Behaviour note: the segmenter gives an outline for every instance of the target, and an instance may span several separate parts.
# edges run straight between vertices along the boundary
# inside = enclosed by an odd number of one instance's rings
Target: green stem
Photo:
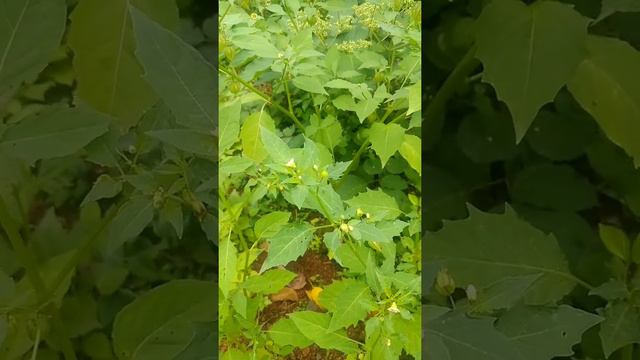
[[[21,264],[25,269],[26,275],[34,289],[39,303],[42,303],[46,301],[45,291],[46,287],[38,268],[35,255],[26,246],[18,230],[18,226],[14,221],[8,210],[3,198],[0,195],[0,224],[4,228],[12,246],[16,252],[16,254]]]
[[[280,105],[274,102],[265,94],[258,90],[249,83],[241,78],[231,71],[225,67],[219,66],[219,71],[239,82],[248,89],[265,100],[268,103],[277,109],[291,119],[300,130],[304,132],[304,127],[294,114],[286,109]]]
[[[621,350],[621,360],[633,360],[634,350],[634,344],[630,344],[626,346]]]
[[[446,103],[454,94],[457,89],[466,79],[473,70],[479,65],[479,61],[475,58],[476,52],[475,46],[472,46],[464,56],[458,63],[452,72],[442,85],[429,105],[426,109],[424,116],[425,121],[434,121],[444,112]]]
[[[110,214],[105,217],[100,225],[93,234],[87,238],[81,245],[79,249],[75,252],[69,261],[65,265],[59,273],[51,285],[47,290],[45,294],[46,298],[53,297],[58,288],[73,271],[84,257],[87,256],[94,247],[96,243],[115,217],[117,210],[120,206],[118,205],[112,209]]]
[[[287,76],[288,64],[284,66],[283,75],[283,82],[285,89],[288,104],[290,113],[293,115],[294,113],[288,85]]]

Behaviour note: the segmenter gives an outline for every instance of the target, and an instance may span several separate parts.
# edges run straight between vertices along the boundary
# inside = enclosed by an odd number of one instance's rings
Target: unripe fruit
[[[384,73],[381,71],[377,71],[374,76],[374,81],[375,79],[376,83],[382,83],[384,81],[385,77]]]
[[[231,47],[225,47],[225,50],[224,48],[223,52],[226,58],[230,61],[232,61],[235,56],[235,50]]]
[[[443,296],[450,296],[455,290],[455,282],[453,278],[449,274],[447,268],[439,271],[437,275],[436,280],[435,288],[438,293]]]
[[[240,92],[242,88],[241,84],[237,83],[239,82],[234,82],[229,85],[229,90],[234,94],[236,94]]]

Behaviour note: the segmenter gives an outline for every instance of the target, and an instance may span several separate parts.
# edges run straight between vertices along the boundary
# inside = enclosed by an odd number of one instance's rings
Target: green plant
[[[419,301],[421,265],[420,219],[421,125],[420,3],[411,1],[332,2],[288,0],[280,2],[220,2],[219,40],[220,128],[220,264],[219,287],[220,309],[220,348],[223,359],[305,359],[323,355],[332,359],[376,359],[421,358]]]
[[[423,313],[426,318],[426,351],[429,359],[636,359],[640,353],[640,316],[637,299],[638,281],[638,205],[638,139],[640,64],[640,35],[636,25],[640,19],[640,8],[635,1],[542,1],[494,0],[486,1],[428,1],[426,10],[428,22],[425,69],[428,74],[426,114],[425,211],[428,232],[425,236],[425,292]]]
[[[215,257],[215,161],[217,153],[213,131],[215,85],[213,9],[204,1],[80,0],[8,0],[0,3],[0,148],[0,359],[191,359],[212,356],[211,342],[216,338]]]

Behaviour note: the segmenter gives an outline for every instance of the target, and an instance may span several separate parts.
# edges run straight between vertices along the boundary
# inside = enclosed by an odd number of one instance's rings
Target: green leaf
[[[576,73],[568,85],[570,91],[578,102],[598,123],[606,135],[616,144],[623,148],[633,159],[636,167],[640,166],[640,144],[634,135],[640,130],[637,119],[640,115],[640,52],[627,43],[618,39],[595,36],[590,36],[587,43],[588,47],[588,56],[579,66]]]
[[[212,158],[216,156],[216,139],[209,133],[200,130],[184,129],[164,129],[160,130],[154,130],[146,132],[145,134],[162,142],[173,146],[183,151],[194,154]]]
[[[24,159],[30,163],[42,159],[48,159],[70,155],[79,150],[101,135],[108,131],[109,119],[105,116],[89,110],[74,108],[54,107],[40,114],[31,115],[14,126],[8,128],[0,138],[0,148],[17,157]]]
[[[113,178],[108,175],[104,174],[99,176],[92,188],[83,200],[80,206],[82,207],[88,203],[101,199],[114,197],[122,191],[122,182],[114,180]]]
[[[305,223],[301,223],[286,227],[281,230],[275,235],[269,239],[269,247],[268,254],[260,270],[261,273],[270,268],[280,265],[285,265],[291,261],[295,260],[305,252],[313,236],[313,227]]]
[[[240,129],[241,101],[235,101],[219,108],[219,133],[218,140],[219,152],[221,155],[225,151],[238,140]]]
[[[182,210],[182,204],[178,201],[172,198],[166,199],[166,201],[164,205],[160,211],[160,215],[164,217],[173,227],[179,239],[182,239],[184,227],[184,218]]]
[[[321,82],[316,78],[311,77],[307,76],[299,76],[292,79],[293,84],[298,88],[307,92],[318,94],[328,95],[327,94]]]
[[[219,168],[218,168],[220,179],[223,179],[230,175],[242,172],[250,167],[254,163],[249,159],[242,157],[238,156],[236,157],[232,157],[226,158],[219,163]]]
[[[513,342],[493,327],[493,319],[474,319],[468,318],[463,314],[453,314],[443,316],[427,322],[426,329],[426,338],[429,343],[436,342],[436,351],[431,350],[431,355],[427,352],[427,356],[434,356],[434,354],[447,354],[449,359],[453,360],[462,359],[487,360],[509,360],[518,359],[519,355]],[[440,360],[440,357],[432,357],[431,360]]]
[[[250,277],[242,284],[242,287],[247,290],[254,293],[261,293],[266,295],[275,293],[279,291],[292,281],[296,276],[296,274],[287,270],[281,269],[273,269],[263,273],[263,274]]]
[[[605,320],[601,323],[599,332],[605,357],[609,358],[613,352],[627,345],[640,343],[640,312],[636,306],[631,303],[622,301],[624,302],[612,302],[607,305],[603,313]]]
[[[574,354],[572,347],[581,342],[583,333],[603,320],[602,317],[565,305],[555,308],[518,306],[501,316],[497,323],[496,328],[514,341],[520,354],[519,359],[528,360],[546,360],[558,357],[569,357]]]
[[[624,231],[616,227],[603,224],[599,224],[599,236],[605,246],[610,253],[624,261],[630,261],[630,241]]]
[[[375,98],[370,98],[361,101],[354,105],[353,106],[349,105],[342,105],[339,107],[336,103],[336,107],[340,108],[343,107],[350,110],[355,111],[361,124],[370,115],[374,113],[380,104],[380,100]],[[383,125],[378,123],[373,124],[376,125]],[[396,125],[394,124],[389,124],[386,126],[392,125]]]
[[[243,153],[246,157],[258,162],[260,162],[266,158],[267,154],[261,138],[261,128],[264,127],[271,131],[275,131],[275,125],[273,119],[266,112],[262,111],[252,114],[246,118],[242,126],[240,134],[243,149]]]
[[[234,36],[232,40],[233,44],[239,48],[249,50],[259,57],[264,58],[278,58],[278,55],[280,52],[268,39],[260,35],[253,34],[251,35]]]
[[[291,213],[282,211],[274,211],[262,217],[256,221],[254,228],[254,232],[257,239],[269,238],[275,235],[281,228],[287,224],[290,218]]]
[[[408,87],[408,100],[409,104],[408,109],[406,115],[409,115],[417,111],[421,110],[422,103],[421,90],[421,83],[417,83]]]
[[[107,240],[106,249],[109,254],[121,247],[126,242],[138,236],[147,226],[152,221],[154,214],[153,202],[148,197],[133,197],[124,203],[111,223],[107,235]]]
[[[359,208],[366,213],[370,213],[372,218],[381,219],[387,219],[392,220],[398,217],[402,213],[397,204],[395,199],[387,194],[382,190],[373,190],[367,189],[367,191],[359,194],[351,199],[346,201],[352,208]]]
[[[579,64],[586,55],[585,47],[588,19],[567,5],[552,1],[537,2],[528,6],[517,0],[494,0],[485,7],[475,25],[476,32],[477,56],[484,64],[483,79],[494,87],[499,98],[505,102],[512,114],[517,142],[522,139],[533,121],[539,109],[545,104],[552,101],[558,91],[570,80]]]
[[[268,330],[265,332],[269,335],[276,345],[281,346],[285,346],[289,345],[300,348],[305,348],[313,344],[313,341],[303,336],[291,319],[285,318],[281,318]]]
[[[366,241],[370,241],[384,243],[392,243],[393,241],[392,237],[387,236],[387,234],[381,230],[377,228],[375,224],[360,221],[352,225],[353,229],[352,236],[357,240]]]
[[[319,301],[324,306],[333,314],[327,330],[332,331],[352,325],[356,324],[359,320],[364,320],[369,312],[374,309],[374,300],[371,295],[368,285],[363,282],[352,279],[346,279],[335,281],[326,287],[320,294]]]
[[[597,195],[593,186],[570,166],[543,163],[531,166],[518,173],[514,181],[511,192],[514,199],[521,202],[534,205],[543,208],[570,211],[584,210],[597,205]]]
[[[220,289],[225,297],[228,297],[229,292],[234,288],[234,281],[236,280],[237,270],[237,251],[233,243],[228,236],[220,240],[219,256],[220,269],[219,272],[219,280],[218,280]]]
[[[610,279],[610,280],[595,288],[589,291],[589,295],[593,295],[601,297],[607,301],[620,300],[625,299],[629,297],[630,293],[625,282],[621,280],[615,279]]]
[[[603,0],[602,2],[600,14],[594,21],[594,23],[600,22],[602,20],[617,12],[640,12],[640,3],[634,0]]]
[[[404,137],[404,141],[401,143],[399,151],[409,165],[421,175],[422,166],[421,157],[422,148],[421,143],[421,139],[415,135],[405,134]]]
[[[287,162],[293,158],[292,153],[287,144],[279,137],[276,134],[265,127],[260,127],[262,143],[266,151],[269,155],[272,161],[278,164],[283,165],[287,164]]]
[[[534,274],[525,276],[512,278],[508,277],[500,280],[481,290],[479,295],[477,301],[473,301],[470,305],[470,310],[474,312],[483,313],[491,313],[496,310],[508,309],[512,307],[516,302],[520,300],[533,283],[540,278],[541,274]]]
[[[572,290],[578,280],[569,271],[567,261],[555,238],[547,235],[519,218],[511,207],[507,206],[504,214],[483,213],[470,206],[470,217],[464,220],[446,223],[440,232],[426,234],[425,246],[427,263],[440,263],[447,268],[457,284],[461,286],[472,284],[478,288],[484,288],[495,282],[505,278],[538,274],[544,274],[529,289],[525,295],[525,302],[533,305],[553,303],[561,299]]]
[[[328,330],[330,319],[329,314],[309,311],[302,311],[289,314],[289,317],[304,336],[322,348],[327,349],[335,349],[348,354],[358,352],[358,347],[354,340],[350,339],[343,330],[332,332]]]
[[[384,167],[390,157],[396,153],[401,147],[401,145],[405,139],[405,129],[399,125],[391,123],[389,124],[374,123],[370,129],[369,138],[372,147],[381,160],[382,166]]]
[[[36,76],[43,70],[59,45],[63,35],[66,23],[66,2],[62,0],[4,0],[0,6],[0,12],[5,20],[0,23],[0,95],[7,95],[23,82],[35,80]]]
[[[114,322],[112,335],[114,350],[118,357],[124,359],[149,359],[168,360],[172,359],[189,345],[196,332],[196,323],[216,320],[217,303],[215,297],[215,284],[210,281],[188,280],[174,280],[148,291],[123,308],[118,314]]]
[[[78,97],[97,110],[114,116],[118,124],[125,129],[136,124],[144,112],[154,103],[156,96],[151,88],[142,77],[143,71],[135,56],[135,41],[129,13],[129,3],[140,7],[152,18],[172,30],[176,30],[178,23],[178,8],[173,0],[165,0],[150,2],[146,0],[116,0],[112,1],[90,0],[83,0],[75,7],[71,17],[71,26],[69,32],[69,45],[74,52],[73,65],[76,74]]]
[[[174,114],[177,122],[189,128],[210,131],[214,127],[215,99],[216,91],[215,87],[217,74],[212,65],[204,59],[200,52],[186,43],[176,35],[148,17],[134,7],[130,7],[131,15],[137,43],[136,54],[142,64],[145,71],[144,78]]]

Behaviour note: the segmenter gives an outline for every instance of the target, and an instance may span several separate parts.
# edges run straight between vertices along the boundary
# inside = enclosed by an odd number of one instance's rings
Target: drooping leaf
[[[100,111],[114,116],[118,124],[125,129],[137,123],[142,115],[155,101],[156,96],[148,84],[142,77],[143,71],[135,56],[135,43],[129,11],[130,4],[140,7],[149,16],[171,30],[176,30],[178,22],[178,10],[175,2],[168,0],[150,2],[143,0],[117,0],[111,1],[89,0],[79,2],[71,16],[71,25],[69,33],[69,45],[74,52],[73,65],[78,84],[78,96],[86,103]]]
[[[204,131],[181,128],[182,129],[170,129],[154,130],[146,132],[147,135],[186,152],[210,158],[215,157],[217,153],[216,149],[216,143],[215,139],[211,134]]]
[[[275,125],[273,120],[268,113],[261,111],[253,114],[246,118],[242,126],[240,134],[243,149],[243,153],[246,157],[258,162],[260,162],[266,158],[267,154],[261,139],[261,128],[263,127],[274,132],[275,128]]]
[[[219,141],[218,139],[219,152],[222,153],[227,150],[230,146],[238,140],[240,125],[241,101],[235,101],[219,109]]]
[[[59,45],[65,28],[67,3],[62,0],[6,0],[0,3],[0,12],[5,20],[0,23],[0,95],[6,95],[13,90],[23,82],[33,80],[45,67]]]
[[[421,143],[421,139],[415,135],[405,134],[404,139],[400,146],[399,152],[413,169],[417,171],[420,176],[421,174],[422,164],[421,159],[422,159],[421,155],[422,149]]]
[[[152,200],[148,197],[138,196],[130,199],[120,208],[116,216],[110,225],[107,234],[106,251],[110,253],[121,247],[126,242],[138,236],[147,226],[152,221],[154,214],[154,208]]]
[[[14,126],[8,128],[0,138],[0,148],[17,157],[24,159],[30,163],[40,159],[48,159],[70,155],[81,149],[99,136],[107,132],[110,119],[103,115],[89,110],[75,108],[55,107],[40,114],[31,115]]]
[[[499,98],[506,103],[511,112],[515,128],[516,139],[518,143],[524,136],[540,108],[545,104],[553,100],[556,94],[572,77],[577,67],[586,55],[585,45],[587,33],[588,19],[567,5],[552,1],[537,2],[528,6],[517,0],[494,0],[484,8],[475,26],[476,31],[477,55],[484,65],[483,80],[493,85]]]
[[[567,86],[575,98],[586,111],[593,116],[607,136],[616,144],[623,148],[633,158],[636,168],[640,163],[640,144],[637,140],[635,134],[640,130],[637,119],[640,115],[640,52],[624,41],[616,39],[591,35],[588,39],[588,56],[579,66],[575,74]]]
[[[92,188],[82,201],[81,206],[83,206],[88,203],[94,201],[105,198],[109,198],[113,197],[119,193],[122,189],[122,182],[115,180],[107,174],[99,176]]]
[[[212,65],[204,59],[201,53],[186,43],[174,33],[166,29],[131,5],[130,10],[137,44],[136,54],[144,69],[145,73],[144,78],[158,95],[167,105],[175,116],[178,123],[193,129],[208,131],[213,129],[217,103],[211,100],[215,98],[216,72]]]

